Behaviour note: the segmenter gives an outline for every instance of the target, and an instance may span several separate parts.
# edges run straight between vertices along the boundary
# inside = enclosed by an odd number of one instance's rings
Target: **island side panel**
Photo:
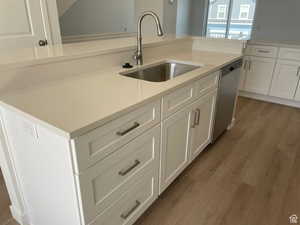
[[[20,191],[24,198],[26,206],[25,212],[28,219],[29,225],[60,225],[64,224],[81,225],[81,220],[73,167],[69,140],[55,134],[46,129],[35,124],[14,112],[3,109],[3,116],[4,126],[8,139],[8,147],[11,148],[12,157],[15,164],[15,172],[20,184]]]

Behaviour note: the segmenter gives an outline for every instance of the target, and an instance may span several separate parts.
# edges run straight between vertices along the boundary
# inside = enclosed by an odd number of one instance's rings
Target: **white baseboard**
[[[239,96],[256,99],[259,100],[274,103],[289,106],[293,107],[300,108],[300,102],[296,101],[279,98],[265,95],[257,94],[244,91],[239,91]]]
[[[30,225],[30,224],[26,215],[23,214],[20,210],[16,208],[11,205],[10,208],[11,213],[13,218],[14,219],[21,225]]]

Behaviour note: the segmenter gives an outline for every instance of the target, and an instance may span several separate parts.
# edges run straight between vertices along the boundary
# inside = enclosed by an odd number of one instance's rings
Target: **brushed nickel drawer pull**
[[[116,134],[120,136],[123,136],[133,130],[140,126],[141,125],[137,122],[135,122],[133,126],[124,131],[118,131]]]
[[[299,66],[297,71],[297,75],[295,76],[299,77],[300,75],[300,66]]]
[[[140,205],[141,204],[140,201],[136,200],[135,204],[128,212],[122,213],[120,217],[123,219],[127,219]]]
[[[135,160],[133,165],[128,168],[124,170],[119,171],[119,173],[118,174],[122,176],[124,176],[130,172],[132,170],[138,166],[141,162],[139,160]]]
[[[270,53],[270,51],[266,50],[258,50],[259,53]]]
[[[197,119],[195,124],[197,127],[200,123],[201,110],[198,108],[196,110],[198,117],[197,115]]]

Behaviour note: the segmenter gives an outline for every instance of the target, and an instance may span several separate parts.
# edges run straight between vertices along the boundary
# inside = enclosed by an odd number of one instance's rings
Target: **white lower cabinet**
[[[178,112],[163,122],[162,129],[161,169],[160,178],[160,192],[161,194],[187,166],[196,156],[200,154],[203,149],[210,143],[214,116],[214,112],[216,97],[216,91],[214,91],[202,97],[183,110]]]
[[[274,59],[258,57],[254,57],[250,56],[252,57],[247,57],[246,73],[246,77],[245,81],[244,90],[250,92],[267,95],[268,94],[272,79],[273,75],[274,65],[275,67],[275,61]]]
[[[299,82],[297,91],[296,92],[295,98],[293,98],[297,101],[300,101],[300,82]]]
[[[298,85],[299,78],[300,74],[300,62],[289,61],[285,60],[278,60],[275,70],[271,88],[270,93],[271,96],[289,99],[294,99]]]
[[[136,180],[136,183],[133,183],[126,192],[120,195],[118,199],[111,204],[106,210],[93,221],[90,225],[132,225],[137,219],[153,202],[157,198],[158,194],[158,185],[155,172],[151,171],[147,171],[140,179]]]
[[[78,177],[82,199],[82,205],[85,224],[89,224],[94,218],[108,207],[132,186],[134,186],[137,180],[142,179],[143,178],[145,171],[154,170],[153,178],[157,184],[159,170],[160,138],[160,126],[156,127],[151,129],[132,141],[120,148],[112,154],[86,171],[81,173]]]
[[[130,111],[84,134],[73,139],[62,137],[52,131],[1,107],[1,113],[5,116],[4,125],[8,139],[16,160],[16,166],[23,188],[24,198],[28,204],[27,224],[48,225],[60,225],[64,224],[77,225],[132,225],[137,219],[210,142],[213,120],[219,72],[215,72],[207,76],[176,89],[167,94]],[[28,133],[28,129],[33,129],[35,135]],[[37,160],[23,160],[33,158]],[[40,167],[43,171],[36,171]],[[27,129],[23,129],[25,124]]]
[[[216,98],[216,93],[207,96],[193,104],[194,120],[191,127],[192,127],[191,134],[191,140],[190,138],[191,144],[190,146],[191,152],[190,156],[191,160],[192,160],[198,156],[205,148],[211,141],[212,130],[214,121],[215,106]]]
[[[183,110],[178,112],[163,122],[162,129],[161,169],[160,178],[160,193],[162,193],[168,186],[186,167],[189,163],[189,137],[192,112],[190,108],[187,108]]]

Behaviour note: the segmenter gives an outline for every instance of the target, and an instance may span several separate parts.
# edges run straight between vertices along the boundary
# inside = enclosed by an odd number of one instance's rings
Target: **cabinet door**
[[[33,47],[39,45],[39,40],[45,40],[47,32],[52,32],[51,34],[49,33],[48,38],[58,38],[55,36],[60,36],[59,31],[59,26],[56,5],[56,1],[48,1],[46,6],[46,1],[26,0],[10,0],[8,1],[1,1],[0,4],[0,48],[14,48]],[[51,23],[51,25],[47,24]]]
[[[162,143],[161,164],[160,187],[160,193],[162,193],[168,186],[185,168],[189,162],[189,142],[190,124],[191,112],[190,107],[178,112],[163,122],[162,131]]]
[[[190,156],[191,160],[192,160],[200,154],[211,141],[211,137],[213,124],[215,104],[216,100],[216,93],[212,94],[214,95],[210,94],[202,98],[193,104],[193,114],[191,128],[192,126],[191,133],[191,152]]]
[[[296,92],[295,99],[295,100],[300,101],[300,81],[298,87],[298,88]]]
[[[279,60],[277,63],[275,70],[271,88],[270,95],[272,96],[289,99],[293,99],[294,98],[298,83],[299,79],[300,62],[296,62],[283,60]]]
[[[249,92],[253,92],[255,93],[267,95],[268,94],[271,83],[274,68],[275,64],[275,60],[273,59],[258,57],[249,57],[249,63],[247,75],[245,83],[245,90]]]
[[[248,63],[249,57],[244,57],[243,61],[243,65],[241,71],[241,76],[240,81],[239,90],[244,90],[245,82],[248,69],[248,65],[249,65]]]

